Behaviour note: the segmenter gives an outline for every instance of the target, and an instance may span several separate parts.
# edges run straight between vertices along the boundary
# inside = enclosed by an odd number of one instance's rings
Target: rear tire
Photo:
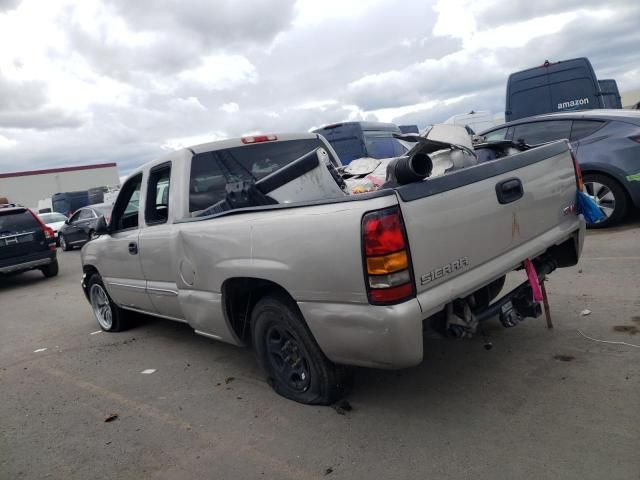
[[[626,192],[619,182],[606,175],[600,174],[585,174],[583,178],[585,193],[594,199],[602,211],[607,217],[598,223],[592,224],[587,224],[587,228],[607,228],[621,221],[626,215],[628,208],[628,202]]]
[[[102,280],[98,273],[94,273],[89,279],[87,283],[87,290],[93,313],[101,329],[110,332],[118,332],[128,329],[130,325],[125,311],[116,305],[109,296]]]
[[[60,234],[59,236],[59,240],[60,246],[61,247],[63,251],[67,251],[71,250],[72,247],[68,244],[64,235]]]
[[[56,258],[51,264],[50,262],[50,264],[40,268],[43,274],[46,278],[49,278],[57,276],[59,271],[59,266]]]
[[[277,393],[288,399],[305,404],[329,405],[341,398],[350,384],[350,373],[346,367],[336,365],[323,354],[305,323],[297,305],[285,295],[276,294],[267,296],[258,301],[252,311],[251,322],[253,343],[259,364],[268,373],[268,382]]]

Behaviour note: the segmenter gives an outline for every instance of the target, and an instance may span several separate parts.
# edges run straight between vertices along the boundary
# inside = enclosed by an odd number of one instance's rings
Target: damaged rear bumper
[[[365,304],[354,304],[315,302],[298,302],[299,307],[312,333],[323,352],[331,361],[342,364],[387,369],[398,369],[417,365],[422,362],[423,352],[422,322],[424,317],[416,298],[400,304],[389,306],[376,306]]]
[[[541,279],[555,268],[575,264],[582,249],[585,225],[581,216],[576,229],[565,229],[558,227],[502,257],[420,294],[415,298],[401,304],[388,306],[318,302],[297,302],[308,326],[321,349],[331,361],[342,364],[387,369],[396,369],[414,366],[423,361],[423,320],[443,310],[446,304],[456,298],[461,298],[516,268],[524,258],[537,258],[535,264]],[[530,294],[530,287],[525,282],[516,289],[508,293],[482,311],[474,312],[480,321],[499,315],[503,307],[511,302],[522,308],[517,299]],[[572,255],[550,255],[564,245],[568,245]],[[522,316],[529,316],[526,310],[521,310]]]

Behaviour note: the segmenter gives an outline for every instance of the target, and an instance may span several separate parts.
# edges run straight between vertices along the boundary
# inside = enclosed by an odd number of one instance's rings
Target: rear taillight
[[[242,143],[245,144],[249,144],[265,142],[270,141],[276,141],[278,136],[274,135],[256,135],[254,136],[246,136],[241,138]]]
[[[38,222],[40,224],[45,237],[45,239],[48,243],[49,249],[52,251],[56,251],[56,237],[55,233],[52,228],[48,227],[35,212],[30,209],[28,210]]]
[[[628,137],[631,140],[637,143],[640,143],[640,134],[636,135],[635,135]]]
[[[399,303],[415,296],[415,291],[407,239],[399,209],[394,207],[368,213],[363,218],[362,225],[363,247],[365,278],[369,302],[376,305],[386,305]]]
[[[578,162],[574,152],[573,153],[573,150],[570,151],[574,167],[575,174],[576,180],[576,184],[579,191],[583,191],[583,181],[581,169]]]

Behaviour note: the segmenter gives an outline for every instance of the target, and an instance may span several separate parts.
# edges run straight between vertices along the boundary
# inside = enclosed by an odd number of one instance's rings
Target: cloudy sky
[[[170,149],[253,132],[305,131],[323,124],[345,120],[372,119],[425,126],[465,111],[487,109],[499,115],[503,110],[507,74],[545,61],[589,56],[599,78],[616,78],[622,92],[640,88],[640,1],[538,0],[207,0],[0,0],[0,172],[116,161],[122,174]]]

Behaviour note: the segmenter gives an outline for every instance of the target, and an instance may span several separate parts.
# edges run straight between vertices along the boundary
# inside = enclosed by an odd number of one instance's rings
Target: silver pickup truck
[[[252,345],[274,389],[283,396],[303,403],[327,404],[339,398],[349,381],[349,365],[393,369],[417,365],[423,360],[423,330],[433,325],[455,334],[472,333],[479,322],[498,315],[506,327],[541,313],[527,282],[497,300],[505,275],[531,258],[541,279],[555,268],[576,265],[582,249],[585,223],[575,206],[580,174],[567,142],[560,141],[421,181],[357,195],[345,195],[306,201],[303,193],[318,186],[311,182],[288,201],[287,182],[318,167],[318,156],[305,155],[315,149],[329,157],[330,167],[340,167],[339,160],[324,138],[314,134],[259,136],[209,143],[173,152],[134,171],[122,186],[109,223],[98,226],[98,237],[82,247],[83,289],[102,330],[117,331],[127,328],[127,314],[131,311],[187,323],[200,335],[236,345]],[[251,188],[242,187],[242,178],[256,181]],[[254,206],[244,207],[242,201],[255,196]],[[277,191],[282,198],[276,202],[268,192]]]

